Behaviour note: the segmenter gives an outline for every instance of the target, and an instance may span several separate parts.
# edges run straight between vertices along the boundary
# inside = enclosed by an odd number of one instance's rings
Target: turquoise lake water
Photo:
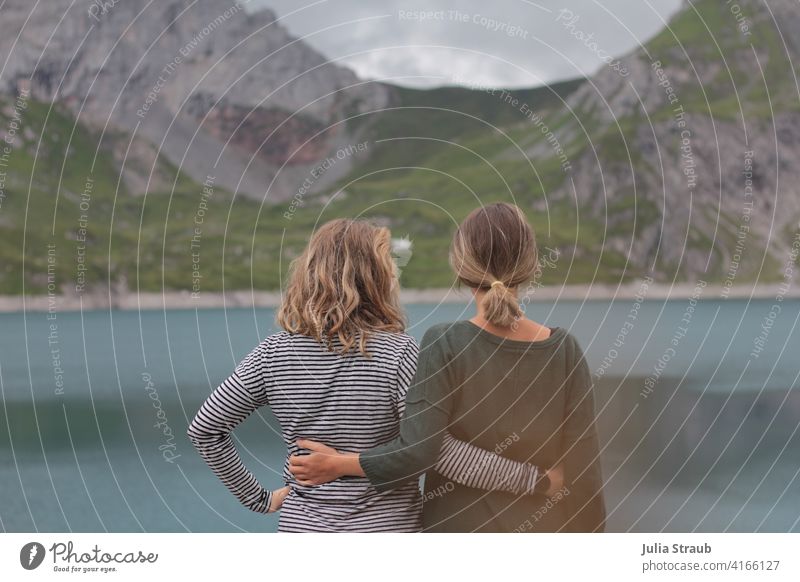
[[[248,512],[220,485],[184,438],[186,426],[202,400],[258,341],[275,330],[273,309],[67,312],[49,319],[46,313],[0,314],[0,386],[4,411],[0,415],[0,527],[7,531],[274,531],[277,518]],[[632,298],[623,300],[537,302],[528,307],[529,316],[548,325],[565,327],[578,337],[598,378],[598,407],[603,409],[604,468],[611,531],[800,531],[800,408],[798,376],[800,372],[800,301],[784,299],[777,314],[770,300],[701,300],[692,306],[688,300],[646,300],[637,308]],[[264,410],[247,420],[235,434],[243,458],[266,486],[277,486],[285,452],[269,411]],[[468,305],[409,305],[410,332],[418,338],[431,324],[471,317]]]

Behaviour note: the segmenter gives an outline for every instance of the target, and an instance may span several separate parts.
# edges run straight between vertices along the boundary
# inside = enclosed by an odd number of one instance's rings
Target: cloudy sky
[[[526,87],[591,74],[603,65],[603,61],[625,54],[658,32],[680,7],[682,0],[379,0],[251,0],[250,6],[272,8],[292,34],[301,37],[327,57],[347,65],[363,78],[378,78],[406,86],[426,87],[458,83],[502,87]]]

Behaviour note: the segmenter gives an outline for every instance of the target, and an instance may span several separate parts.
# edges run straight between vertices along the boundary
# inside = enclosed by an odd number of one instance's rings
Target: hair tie
[[[493,288],[499,285],[500,286],[504,286],[504,284],[502,281],[498,280],[495,281],[491,283],[491,288]]]

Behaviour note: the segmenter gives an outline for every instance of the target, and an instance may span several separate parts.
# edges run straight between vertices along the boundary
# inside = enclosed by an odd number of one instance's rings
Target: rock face
[[[607,216],[610,235],[607,243],[629,257],[631,267],[668,273],[679,272],[680,279],[727,275],[733,284],[745,267],[774,278],[791,258],[791,244],[800,219],[800,124],[796,64],[800,55],[800,7],[793,0],[742,0],[736,3],[696,0],[687,4],[660,36],[621,60],[630,74],[625,77],[607,66],[569,97],[569,105],[589,130],[590,145],[574,156],[572,180],[566,180],[555,196],[576,197],[596,216]],[[657,219],[638,225],[634,237],[614,238],[613,229],[622,222],[631,222],[633,215],[610,210],[617,202],[634,200],[655,205]]]
[[[0,55],[10,57],[0,80],[0,92],[13,92],[29,79],[32,98],[64,104],[83,123],[97,130],[121,129],[151,143],[171,161],[201,183],[211,174],[219,185],[254,196],[278,200],[291,197],[295,183],[290,174],[303,175],[314,161],[349,139],[341,121],[347,114],[381,107],[389,100],[389,89],[383,85],[360,82],[350,70],[331,63],[300,40],[292,38],[269,10],[250,13],[232,0],[205,0],[188,5],[178,0],[114,0],[74,3],[68,0],[48,0],[35,6],[24,0],[9,0],[3,4],[0,40]]]
[[[800,9],[796,0],[691,0],[658,36],[621,60],[625,74],[606,66],[546,112],[550,136],[525,143],[528,158],[551,164],[546,196],[577,204],[581,219],[603,227],[601,250],[613,252],[614,268],[633,277],[649,272],[659,281],[709,279],[729,283],[780,280],[792,255],[800,214],[800,88],[796,63],[800,57]],[[269,11],[250,13],[230,0],[201,0],[191,4],[175,0],[49,0],[35,5],[27,0],[7,0],[0,9],[0,59],[9,58],[0,76],[0,94],[29,88],[34,100],[58,102],[109,146],[130,193],[170,191],[172,174],[158,161],[166,158],[201,184],[211,175],[214,183],[232,191],[273,202],[290,199],[321,160],[361,139],[344,120],[353,114],[398,105],[442,107],[442,92],[421,92],[406,103],[401,90],[378,83],[360,81],[350,70],[328,62],[299,39],[293,39]],[[364,159],[347,155],[313,184],[312,191],[324,191]],[[592,261],[598,250],[577,237],[574,246]],[[503,152],[501,144],[495,160],[512,163],[518,152]],[[368,193],[376,198],[395,196],[391,186]],[[387,126],[405,128],[416,112],[412,107],[403,120]],[[461,95],[459,103],[466,111],[477,102]],[[460,139],[447,133],[447,123],[437,123],[444,139]],[[435,155],[410,165],[438,163]],[[442,152],[420,148],[420,155]]]

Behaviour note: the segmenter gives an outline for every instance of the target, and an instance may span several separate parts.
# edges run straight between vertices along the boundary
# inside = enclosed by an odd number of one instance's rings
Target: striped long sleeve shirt
[[[278,531],[420,531],[422,502],[418,483],[412,482],[388,491],[377,491],[365,477],[344,477],[320,486],[301,486],[288,470],[288,457],[300,451],[294,443],[303,438],[320,441],[342,452],[360,452],[396,438],[405,403],[405,397],[416,368],[419,346],[408,334],[375,333],[368,340],[369,359],[358,353],[343,355],[327,349],[312,338],[281,331],[266,338],[247,355],[205,401],[189,426],[188,436],[207,464],[244,506],[256,512],[268,513],[272,495],[243,464],[231,436],[231,431],[258,408],[268,405],[277,417],[288,452],[283,467],[283,479],[275,488],[288,484],[291,490],[282,505]],[[441,448],[441,454],[433,470],[461,485],[523,495],[533,492],[538,474],[536,466],[514,461],[446,435]]]

